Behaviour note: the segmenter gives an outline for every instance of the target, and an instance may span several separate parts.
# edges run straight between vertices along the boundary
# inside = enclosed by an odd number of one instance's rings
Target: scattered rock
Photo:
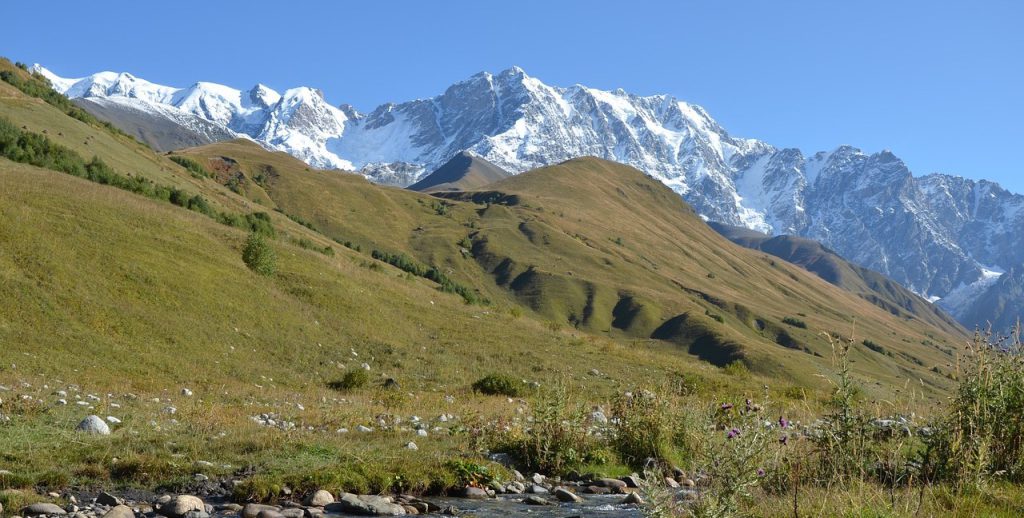
[[[564,488],[561,487],[554,489],[553,494],[559,501],[564,502],[571,502],[578,503],[583,501],[583,499],[575,494]]]
[[[632,474],[634,475],[629,475],[621,479],[626,485],[626,487],[631,488],[637,488],[641,487],[640,484],[640,479],[638,475]]]
[[[531,480],[536,484],[543,484],[545,480],[545,476],[539,473],[535,473],[531,476]]]
[[[410,441],[405,447],[410,450],[414,451],[418,451],[418,446],[413,442]]]
[[[57,505],[52,503],[35,503],[26,507],[21,510],[21,514],[25,516],[54,515],[64,515],[68,513],[64,509]]]
[[[527,496],[522,502],[527,505],[544,506],[554,505],[547,500],[541,497],[537,496]]]
[[[680,484],[674,479],[670,477],[665,477],[665,483],[667,487],[672,488],[679,488]]]
[[[96,435],[110,435],[110,427],[101,418],[95,415],[90,415],[81,421],[76,428],[76,431]]]
[[[695,482],[691,479],[687,478],[682,481],[681,484],[684,487],[695,487]]]
[[[280,512],[276,510],[270,509],[264,509],[258,513],[256,518],[284,518],[284,515]]]
[[[182,396],[190,397],[193,396],[193,391],[188,388],[182,388],[181,393]]]
[[[325,490],[318,490],[307,498],[305,502],[307,506],[322,507],[335,502],[333,495],[329,492]]]
[[[643,500],[638,493],[633,492],[626,495],[626,496],[621,502],[622,505],[643,505]]]
[[[105,513],[101,518],[134,518],[134,512],[131,508],[127,506],[122,504],[118,504]]]
[[[295,507],[282,510],[279,514],[285,518],[304,518],[305,514],[305,510],[301,507]]]
[[[611,489],[606,487],[602,487],[590,485],[585,489],[588,493],[600,495],[606,495],[611,493]]]
[[[550,492],[544,487],[538,484],[532,484],[526,488],[526,492],[532,494],[546,494]]]

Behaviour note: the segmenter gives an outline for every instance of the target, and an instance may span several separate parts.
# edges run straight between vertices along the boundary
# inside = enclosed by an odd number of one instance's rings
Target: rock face
[[[404,186],[412,184],[465,150],[513,174],[588,154],[631,165],[664,182],[685,198],[704,218],[776,235],[789,234],[812,238],[857,264],[885,274],[925,298],[939,299],[986,279],[986,271],[1001,272],[1024,263],[1024,200],[994,183],[938,174],[916,177],[900,159],[888,151],[868,154],[847,145],[816,153],[775,147],[762,141],[733,137],[700,107],[665,95],[639,96],[620,90],[603,91],[579,85],[566,88],[549,86],[514,67],[496,74],[483,72],[455,84],[433,98],[383,105],[365,115],[347,106],[333,107],[313,88],[296,88],[279,94],[259,84],[247,92],[205,82],[181,89],[153,84],[128,74],[102,73],[79,79],[66,79],[36,67],[61,92],[75,99],[130,99],[135,108],[151,110],[155,117],[200,119],[236,134],[249,136],[269,148],[285,151],[315,166],[357,170],[376,182]],[[964,312],[976,299],[957,295],[943,305],[969,327],[976,323]],[[970,291],[980,297],[985,290]]]
[[[89,434],[98,435],[110,435],[111,432],[109,426],[99,416],[91,415],[81,421],[76,427],[76,431]]]

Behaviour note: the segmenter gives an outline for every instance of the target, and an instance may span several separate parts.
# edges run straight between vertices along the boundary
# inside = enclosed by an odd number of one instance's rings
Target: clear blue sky
[[[1020,158],[1024,112],[1024,1],[885,0],[829,1],[702,0],[698,1],[422,1],[324,2],[320,3],[183,1],[169,3],[107,1],[45,4],[18,2],[6,6],[0,53],[15,60],[42,63],[63,76],[79,76],[102,70],[128,71],[155,82],[183,86],[202,79],[243,88],[261,81],[279,90],[298,85],[320,87],[332,104],[349,103],[366,112],[380,103],[436,95],[448,85],[481,70],[497,71],[516,64],[548,84],[565,86],[577,83],[607,89],[621,87],[639,94],[668,93],[703,106],[733,134],[814,152],[849,143],[870,152],[889,148],[906,161],[917,175],[938,171],[996,180],[1015,192],[1024,192],[1024,170]]]

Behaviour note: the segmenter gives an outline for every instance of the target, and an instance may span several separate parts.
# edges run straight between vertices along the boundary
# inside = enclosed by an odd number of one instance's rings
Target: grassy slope
[[[714,360],[734,358],[722,351],[738,350],[755,370],[809,385],[821,384],[819,375],[829,371],[831,350],[819,332],[825,330],[848,334],[853,326],[858,337],[870,339],[895,353],[887,356],[858,345],[854,353],[858,372],[886,393],[911,381],[930,390],[947,386],[947,378],[929,371],[936,366],[944,371],[961,336],[956,328],[936,328],[916,319],[898,318],[796,267],[730,243],[705,225],[672,191],[630,168],[594,159],[577,160],[509,178],[480,193],[443,194],[449,207],[442,216],[435,211],[441,200],[403,190],[372,185],[357,175],[313,170],[284,153],[270,153],[247,141],[232,141],[180,151],[215,167],[229,156],[233,175],[244,177],[241,191],[278,209],[306,220],[334,239],[359,243],[362,247],[405,252],[426,263],[439,265],[460,282],[473,286],[501,307],[525,304],[540,319],[615,338],[646,338],[656,333]],[[780,323],[785,316],[798,316],[809,325],[803,330]],[[782,331],[793,339],[792,350],[776,343]],[[471,250],[462,250],[458,242],[471,241]]]
[[[783,235],[774,237],[737,227],[712,223],[714,229],[734,242],[748,248],[757,249],[801,266],[829,282],[851,292],[855,293],[899,317],[916,317],[934,326],[952,333],[964,333],[960,326],[952,317],[894,281],[879,273],[851,263],[816,241],[795,236]]]

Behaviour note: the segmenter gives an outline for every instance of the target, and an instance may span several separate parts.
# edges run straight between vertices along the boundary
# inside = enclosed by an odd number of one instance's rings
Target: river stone
[[[621,480],[626,484],[626,487],[633,488],[637,488],[641,487],[639,476],[635,474],[633,474],[622,478]]]
[[[586,492],[593,494],[602,495],[606,495],[611,493],[611,489],[606,487],[602,487],[596,486],[591,485],[586,488]]]
[[[559,501],[564,502],[572,502],[577,503],[582,502],[583,499],[575,494],[564,488],[561,487],[554,489],[553,494]]]
[[[242,508],[241,513],[242,518],[256,518],[262,510],[272,510],[277,512],[278,508],[274,506],[252,503],[248,503]]]
[[[600,487],[605,487],[615,489],[622,488],[626,488],[627,484],[621,480],[610,478],[601,478],[594,481],[592,485]]]
[[[486,490],[482,488],[471,486],[467,486],[463,491],[461,496],[465,498],[474,499],[485,499],[490,498]]]
[[[546,494],[550,492],[544,487],[540,485],[536,484],[532,484],[526,488],[526,492],[532,494]]]
[[[282,510],[279,514],[286,518],[303,518],[305,515],[305,509],[301,507],[293,507]]]
[[[284,518],[284,515],[276,510],[270,509],[264,509],[257,514],[257,518]]]
[[[134,518],[134,512],[131,508],[127,506],[122,504],[118,504],[105,513],[101,518]]]
[[[306,506],[322,507],[335,502],[335,499],[331,493],[325,490],[318,490],[306,499]]]
[[[534,484],[543,484],[545,480],[545,476],[539,473],[535,473],[531,476],[531,480],[532,480]]]
[[[105,491],[98,494],[96,498],[95,503],[101,505],[111,507],[119,505],[123,503],[121,499],[115,496],[108,492]]]
[[[52,503],[35,503],[26,507],[21,510],[21,514],[25,516],[52,515],[63,515],[67,514],[64,509]]]
[[[165,504],[160,507],[159,514],[172,518],[181,518],[192,512],[206,514],[204,502],[199,497],[188,495],[178,495]]]
[[[529,496],[524,499],[523,503],[527,505],[541,506],[545,506],[552,505],[552,503],[545,499],[541,497],[533,495],[535,496]]]
[[[626,496],[621,502],[622,505],[643,505],[643,500],[638,493],[633,492],[626,495]]]
[[[691,479],[684,479],[680,484],[684,487],[693,487],[695,486],[695,482]]]
[[[226,503],[215,506],[215,510],[223,512],[234,513],[238,513],[244,508],[242,505],[235,503]]]
[[[97,435],[110,435],[110,427],[99,416],[91,415],[81,421],[77,426],[75,431]]]
[[[340,497],[337,502],[325,506],[325,510],[329,513],[346,513],[371,516],[382,515],[386,516],[405,515],[406,511],[402,506],[394,503],[390,498],[370,495],[356,495],[349,493],[343,493]]]

